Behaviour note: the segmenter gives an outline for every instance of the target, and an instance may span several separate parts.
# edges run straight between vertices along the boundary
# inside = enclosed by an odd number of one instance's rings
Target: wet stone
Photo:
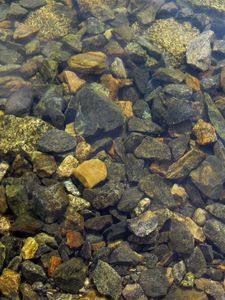
[[[217,139],[215,128],[209,123],[202,121],[204,120],[199,120],[195,126],[193,128],[193,132],[196,136],[197,140],[197,143],[201,145],[206,145],[215,142]]]
[[[33,168],[34,172],[38,174],[39,177],[49,177],[55,173],[57,168],[57,165],[55,160],[53,156],[43,154],[43,153],[36,151],[35,150],[32,154],[32,158]]]
[[[221,283],[219,283],[219,282],[204,278],[200,278],[202,279],[196,279],[195,282],[196,287],[200,290],[203,290],[204,292],[210,296],[211,296],[216,300],[220,300],[224,299],[225,295],[224,287],[223,287]]]
[[[224,254],[225,252],[225,237],[224,239],[225,233],[225,225],[219,221],[218,221],[214,219],[210,219],[212,220],[207,220],[205,225],[204,228],[204,232],[206,236],[206,238],[214,244],[220,251],[220,252]]]
[[[18,295],[19,288],[20,282],[20,274],[16,272],[9,269],[4,269],[1,276],[0,277],[0,290],[3,295],[7,297],[11,297],[14,295]]]
[[[162,130],[162,128],[157,124],[150,120],[147,120],[135,117],[132,117],[128,122],[128,129],[130,132],[149,133],[154,133],[156,134],[161,132]]]
[[[44,282],[45,282],[47,278],[45,273],[42,267],[28,260],[26,261],[24,261],[21,265],[22,269],[22,273],[25,278],[27,281],[27,282],[31,284],[37,281]]]
[[[202,252],[199,247],[195,247],[194,251],[186,261],[186,265],[187,269],[188,272],[192,272],[195,276],[197,278],[199,278],[203,276],[206,272],[207,268],[207,264],[204,256]]]
[[[156,229],[159,224],[158,216],[153,212],[151,211],[147,211],[135,218],[131,219],[128,220],[128,227],[136,236],[143,237],[148,235],[152,233]]]
[[[128,153],[125,160],[126,170],[128,179],[132,182],[139,182],[139,181],[143,176],[145,172],[144,167],[144,160],[136,158],[133,154],[129,153]]]
[[[225,205],[220,203],[215,203],[208,205],[205,207],[206,211],[207,211],[214,216],[224,223],[225,223]]]
[[[31,0],[33,1],[29,0],[20,0],[19,3],[22,6],[29,9],[35,9],[46,4],[46,1],[44,0],[33,0],[35,1]]]
[[[176,283],[180,283],[184,277],[186,273],[186,268],[185,264],[183,260],[180,261],[174,265],[172,270],[173,272],[174,279]]]
[[[198,291],[195,289],[187,289],[177,288],[173,290],[172,290],[166,298],[166,300],[182,299],[189,300],[208,300],[208,298],[206,294],[204,292]]]
[[[105,215],[103,216],[99,216],[91,218],[85,221],[85,228],[89,230],[97,231],[101,231],[113,224],[112,216],[110,215]]]
[[[25,189],[23,185],[17,184],[13,185],[8,185],[6,186],[6,190],[7,202],[9,207],[13,212],[16,216],[18,216],[24,213],[28,210],[28,196]]]
[[[123,212],[128,212],[135,208],[143,196],[143,194],[138,188],[134,187],[130,187],[125,190],[117,206],[118,209]]]
[[[40,231],[43,226],[43,225],[42,221],[27,213],[25,214],[21,214],[15,221],[12,225],[12,232],[18,233],[33,234],[34,234]]]
[[[35,258],[34,257],[37,251],[39,246],[38,245],[38,244],[34,238],[30,237],[28,237],[25,241],[22,249],[21,250],[21,254],[24,260],[29,259]]]
[[[185,78],[185,74],[178,69],[170,68],[159,68],[154,74],[154,78],[158,79],[165,82],[172,83],[179,83],[183,82]]]
[[[127,300],[147,300],[147,298],[144,294],[144,292],[140,285],[136,283],[134,284],[127,284],[123,290],[122,293],[123,297]]]

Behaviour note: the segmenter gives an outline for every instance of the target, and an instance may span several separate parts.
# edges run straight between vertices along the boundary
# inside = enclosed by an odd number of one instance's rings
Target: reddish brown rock
[[[200,87],[200,80],[197,78],[188,74],[185,79],[186,85],[193,89],[193,90],[197,92],[198,90],[199,92],[201,88]]]
[[[62,262],[62,260],[60,256],[52,256],[50,259],[48,269],[48,275],[51,277],[56,269]]]
[[[74,248],[76,249],[80,247],[81,247],[84,242],[84,240],[82,234],[79,232],[78,232],[71,231],[66,233],[66,243],[70,248]]]

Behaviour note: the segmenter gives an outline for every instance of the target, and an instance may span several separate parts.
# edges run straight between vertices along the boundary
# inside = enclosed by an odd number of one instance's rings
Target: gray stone
[[[29,260],[25,261],[21,264],[22,269],[22,273],[28,283],[32,284],[37,281],[44,282],[46,281],[47,277],[42,267],[36,264],[35,264]]]
[[[45,5],[46,3],[46,1],[44,0],[20,0],[19,3],[22,6],[29,9],[35,9]]]
[[[129,212],[133,210],[136,207],[143,196],[143,193],[136,187],[128,187],[124,192],[117,206],[118,209],[123,212]]]
[[[170,83],[179,83],[183,82],[185,78],[185,74],[181,71],[179,69],[169,68],[159,68],[153,75],[153,77],[162,81]]]
[[[210,219],[212,220],[207,220],[205,225],[203,229],[204,229],[204,232],[208,240],[214,244],[220,251],[223,254],[225,254],[225,224],[221,223],[221,222],[214,219]]]
[[[180,261],[173,266],[173,274],[175,281],[175,282],[179,284],[183,279],[186,273],[186,268],[185,264],[183,260]]]
[[[212,203],[214,204],[207,205],[205,208],[208,212],[217,218],[224,223],[225,223],[225,205],[220,203]]]
[[[14,115],[20,117],[25,115],[29,113],[31,109],[32,103],[32,94],[31,90],[26,88],[23,88],[14,93],[9,97],[5,106],[5,113],[8,114]]]
[[[207,264],[204,256],[202,252],[199,247],[195,247],[194,251],[186,261],[186,263],[187,271],[193,273],[197,279],[203,276],[206,272],[207,268]]]
[[[189,99],[192,95],[193,92],[191,88],[184,84],[168,84],[163,88],[163,92],[171,96],[178,98],[184,98]]]
[[[27,10],[17,3],[11,3],[10,7],[7,14],[7,17],[22,17],[27,15],[28,14],[28,10]]]
[[[135,218],[129,219],[128,222],[128,227],[136,236],[143,237],[147,236],[153,232],[157,227],[159,223],[158,221],[158,217],[155,213],[150,211],[147,211]]]
[[[130,248],[129,244],[125,243],[121,243],[115,250],[114,249],[110,255],[109,259],[109,263],[115,265],[115,266],[120,265],[136,266],[138,264],[143,260],[143,256],[134,251]]]
[[[102,216],[98,216],[91,218],[85,221],[85,228],[89,230],[96,231],[101,231],[105,229],[111,225],[112,225],[113,221],[112,216],[110,215],[106,215]]]
[[[28,196],[26,191],[23,185],[19,184],[14,184],[10,185],[7,185],[6,188],[7,203],[9,207],[16,216],[18,216],[28,211]]]
[[[127,176],[130,182],[137,182],[143,177],[144,173],[146,173],[144,169],[144,160],[136,158],[132,153],[128,153],[126,157],[125,163],[126,167]]]
[[[149,133],[160,133],[162,132],[162,128],[159,125],[148,119],[143,119],[135,117],[133,117],[129,119],[128,124],[128,130],[131,132],[135,132],[144,133],[148,132]]]
[[[216,40],[214,43],[213,48],[213,52],[215,52],[225,54],[225,40]]]

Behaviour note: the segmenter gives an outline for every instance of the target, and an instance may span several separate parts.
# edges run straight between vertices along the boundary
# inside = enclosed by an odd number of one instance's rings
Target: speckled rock
[[[136,236],[143,237],[148,235],[154,231],[157,227],[159,223],[158,222],[158,217],[154,212],[150,211],[147,211],[135,218],[131,219],[128,220],[128,227]]]
[[[32,283],[31,284],[37,281],[44,282],[46,281],[47,277],[43,269],[40,265],[34,263],[29,260],[25,260],[21,265],[22,269],[22,273],[28,283]]]
[[[214,219],[210,219],[212,220],[207,220],[205,225],[204,228],[204,232],[208,240],[212,242],[220,251],[220,252],[224,254],[225,252],[225,225],[219,221],[218,221]]]

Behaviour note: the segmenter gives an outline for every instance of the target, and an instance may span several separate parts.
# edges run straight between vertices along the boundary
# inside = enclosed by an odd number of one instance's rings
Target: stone
[[[48,153],[53,153],[55,154],[67,152],[76,148],[76,140],[72,136],[65,132],[61,130],[55,129],[51,129],[43,135],[41,139],[38,142],[38,148],[41,152]]]
[[[0,164],[0,183],[6,174],[9,168],[9,164],[5,161],[2,161]]]
[[[156,174],[149,174],[141,179],[139,183],[139,188],[148,196],[157,202],[157,203],[167,207],[172,207],[176,206],[175,201],[171,193],[170,187],[165,179]]]
[[[109,260],[109,262],[110,264],[115,266],[122,265],[131,266],[135,266],[143,261],[144,258],[143,255],[139,254],[131,249],[128,243],[121,243],[115,250],[114,249],[110,255]]]
[[[135,218],[129,219],[128,220],[128,228],[129,228],[131,232],[133,232],[136,236],[143,237],[150,235],[153,231],[155,231],[159,224],[158,216],[153,212],[149,210],[147,211]]]
[[[127,300],[147,300],[147,298],[144,294],[144,292],[140,285],[137,283],[133,283],[135,284],[127,284],[123,290],[122,293],[123,297]]]
[[[127,77],[127,73],[124,65],[122,60],[118,57],[116,57],[112,63],[110,67],[111,72],[117,77],[120,78],[126,79]]]
[[[224,254],[225,252],[225,225],[219,221],[218,221],[214,219],[210,219],[212,220],[207,220],[203,229],[207,239],[211,242],[218,248],[220,252]]]
[[[23,23],[20,23],[16,28],[13,35],[14,40],[18,41],[22,41],[30,38],[36,33],[38,32],[38,28],[31,26],[29,26]]]
[[[133,117],[129,119],[128,124],[128,130],[131,132],[147,133],[147,132],[151,134],[157,134],[162,132],[162,128],[157,124],[150,120],[147,120],[135,117]]]
[[[175,282],[179,284],[183,279],[186,273],[186,267],[183,260],[179,261],[178,263],[174,264],[173,268],[172,270]]]
[[[181,83],[183,82],[185,78],[185,74],[181,71],[179,69],[169,68],[158,68],[156,72],[153,74],[154,78],[155,78],[168,83]]]
[[[31,285],[27,284],[28,283],[23,283],[22,285],[21,283],[20,290],[21,293],[23,298],[27,300],[40,300],[40,298],[36,292],[32,289]]]
[[[68,206],[68,207],[65,214],[65,219],[63,223],[60,228],[61,233],[62,235],[66,235],[67,232],[72,231],[83,231],[84,229],[84,218],[81,214],[77,212],[77,209],[72,207],[73,206]]]
[[[24,260],[30,259],[34,258],[39,246],[35,239],[32,237],[28,237],[25,241],[23,246],[21,250],[21,254]]]
[[[87,267],[81,259],[77,258],[72,258],[65,262],[64,262],[57,267],[53,274],[53,278],[55,282],[56,285],[65,292],[70,293],[78,293],[79,289],[83,287],[86,276],[87,271]]]
[[[189,151],[185,153],[182,157],[172,164],[169,167],[166,174],[166,178],[169,179],[180,179],[184,178],[203,161],[205,157],[205,153],[197,149],[194,148]]]
[[[43,223],[38,219],[33,217],[32,215],[25,213],[26,214],[21,214],[15,221],[12,225],[12,232],[18,233],[29,234],[34,234],[39,232],[43,226]]]
[[[120,276],[119,275],[110,265],[103,261],[99,259],[96,267],[93,272],[93,280],[96,287],[98,291],[102,294],[107,296],[111,296],[113,300],[118,300],[122,292],[122,281]]]
[[[74,169],[73,173],[76,178],[87,188],[92,188],[98,184],[99,183],[103,181],[107,178],[107,169],[105,163],[98,159],[92,159],[84,162]]]
[[[197,208],[194,213],[193,217],[193,221],[200,226],[204,226],[205,225],[207,212],[203,209],[201,208]]]
[[[215,40],[213,46],[213,52],[223,54],[225,54],[225,40]]]
[[[140,200],[138,204],[134,209],[133,212],[135,216],[138,216],[145,212],[149,207],[151,203],[151,200],[148,198],[144,198]]]
[[[4,186],[1,186],[0,184],[0,213],[3,214],[7,211],[8,207],[8,205],[6,199],[6,195]]]
[[[33,0],[35,1],[27,0],[20,0],[19,3],[22,6],[29,9],[35,9],[40,7],[46,5],[46,1],[44,0]]]
[[[221,162],[217,157],[210,155],[201,163],[201,165],[191,172],[190,175],[192,181],[201,192],[206,196],[213,199],[218,199],[220,196],[222,192],[223,188],[223,184],[225,180],[225,169]]]
[[[50,261],[49,259],[48,272],[48,276],[52,277],[56,269],[62,262],[62,260],[60,256],[53,256],[55,255],[51,256]]]
[[[79,163],[77,159],[71,154],[72,155],[67,155],[60,164],[57,169],[57,172],[56,172],[59,177],[71,177],[73,173],[73,171],[77,166],[78,168]]]
[[[185,79],[185,81],[186,85],[193,89],[193,91],[197,92],[201,90],[200,84],[200,80],[197,78],[189,74],[188,74]]]
[[[75,93],[86,83],[85,80],[79,78],[74,72],[70,71],[64,71],[60,76],[65,83],[67,83],[69,90],[71,93]]]
[[[169,233],[169,237],[171,244],[172,249],[178,254],[183,255],[189,255],[193,252],[194,248],[194,238],[192,234],[188,228],[184,223],[177,221],[173,220],[171,223],[171,227]]]
[[[66,239],[66,244],[71,248],[77,249],[81,247],[84,242],[83,236],[82,236],[80,232],[69,231],[68,233],[67,231],[66,237],[67,241]]]
[[[102,130],[104,133],[109,132],[124,125],[125,119],[122,112],[118,106],[107,98],[104,94],[96,90],[94,86],[86,84],[84,87],[79,90],[74,98],[70,102],[67,109],[67,116],[72,122],[75,117],[74,125],[75,123],[76,132],[84,136],[92,136],[96,134],[98,130]]]
[[[211,47],[211,40],[214,34],[214,32],[209,30],[209,31],[202,32],[201,34],[190,41],[187,46],[186,58],[188,64],[202,71],[206,71],[210,68],[211,64],[211,56],[212,52]]]
[[[165,296],[167,293],[169,286],[169,285],[168,281],[163,270],[158,268],[154,268],[156,269],[148,269],[142,272],[139,278],[139,283],[142,289],[143,289],[146,296],[155,298]]]
[[[85,221],[85,228],[89,230],[98,231],[102,231],[108,227],[113,224],[113,220],[111,215],[106,215],[102,216],[97,216],[89,219]]]
[[[132,153],[128,153],[126,156],[125,164],[126,166],[126,170],[127,176],[130,182],[139,182],[139,181],[143,176],[145,172],[144,169],[144,160],[140,159],[137,159]]]
[[[136,157],[146,159],[152,159],[161,161],[166,160],[171,160],[171,154],[170,149],[164,142],[159,140],[156,138],[149,137],[145,137],[142,141],[140,145],[135,149],[134,153]]]
[[[127,101],[125,100],[120,100],[115,102],[122,111],[125,117],[128,119],[132,117],[133,117],[134,113],[133,115],[133,102],[128,100]]]
[[[90,208],[90,203],[84,199],[80,197],[72,195],[68,195],[69,205],[73,207],[77,212]]]
[[[17,295],[18,296],[20,281],[20,274],[16,272],[9,269],[4,269],[1,276],[0,277],[0,290],[3,295],[7,297],[13,297],[13,295]]]
[[[8,11],[7,16],[10,17],[18,18],[23,17],[27,15],[28,11],[17,3],[11,3],[10,7]]]
[[[107,67],[106,60],[107,59],[106,55],[102,52],[85,52],[87,53],[83,53],[75,55],[69,58],[67,62],[69,67],[74,70],[81,71],[89,73],[97,73],[97,74],[101,73],[105,71]]]
[[[181,185],[175,184],[174,184],[171,189],[171,193],[174,197],[175,200],[181,205],[185,203],[186,203],[187,199],[188,199],[188,195],[186,191]]]
[[[196,140],[198,144],[203,145],[208,145],[208,144],[216,142],[217,138],[216,131],[214,127],[211,124],[204,121],[200,119],[195,125],[192,130],[192,131],[196,137]]]
[[[56,172],[57,166],[56,162],[53,156],[43,154],[43,153],[36,151],[33,152],[31,157],[33,165],[33,171],[40,177],[49,177],[53,175]]]
[[[207,109],[208,114],[210,121],[216,130],[217,134],[224,140],[225,140],[224,125],[225,127],[225,120],[220,112],[213,101],[212,100],[209,94],[204,94],[204,99]]]
[[[46,281],[47,277],[42,267],[41,266],[34,263],[29,260],[26,260],[21,264],[22,274],[25,278],[28,283],[32,284],[37,281],[44,282]]]
[[[163,88],[163,92],[167,95],[174,97],[186,99],[190,99],[192,95],[192,89],[185,84],[168,84]]]
[[[76,158],[81,162],[87,160],[92,150],[92,148],[90,144],[85,141],[85,139],[80,140],[82,141],[78,141],[78,143],[76,147],[75,154]]]
[[[225,214],[224,216],[225,210],[225,205],[220,203],[214,203],[209,205],[208,205],[205,207],[206,211],[207,211],[214,216],[224,223],[225,223]]]
[[[201,277],[206,273],[207,269],[207,264],[204,256],[200,248],[199,247],[195,247],[193,252],[190,256],[186,261],[186,265],[187,271],[193,273],[196,278],[200,278]]]
[[[66,208],[68,204],[67,194],[66,194],[64,186],[62,183],[57,183],[48,187],[40,186],[36,188],[33,192],[33,209],[34,213],[38,216],[44,221],[48,223],[51,223],[57,220],[58,220],[58,218],[62,217],[65,212]]]
[[[189,300],[208,300],[208,298],[206,294],[204,292],[198,291],[195,289],[187,289],[177,288],[173,290],[172,290],[166,298],[166,300],[182,299]]]
[[[195,284],[197,288],[198,289],[202,291],[203,291],[210,296],[211,296],[216,300],[223,300],[225,296],[225,292],[224,288],[221,283],[205,278],[195,279]]]
[[[129,212],[136,207],[143,196],[143,193],[136,187],[130,187],[125,190],[117,206],[118,209],[123,212]]]
[[[16,216],[18,216],[28,211],[28,196],[26,190],[24,186],[20,184],[11,184],[13,185],[8,185],[6,186],[6,190],[7,202],[9,207]]]

